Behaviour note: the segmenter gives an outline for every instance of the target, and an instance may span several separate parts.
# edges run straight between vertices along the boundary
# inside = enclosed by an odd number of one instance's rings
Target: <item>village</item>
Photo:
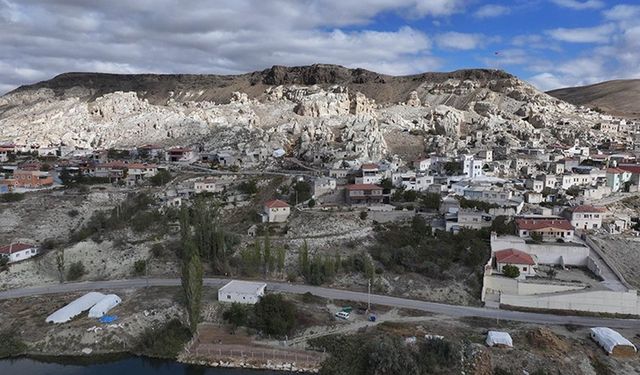
[[[631,136],[630,142],[595,145],[578,140],[571,147],[530,142],[519,148],[479,146],[453,157],[431,152],[408,162],[397,157],[364,162],[341,155],[300,158],[283,148],[263,149],[241,154],[234,150],[204,151],[196,145],[169,147],[149,145],[125,149],[94,150],[5,144],[0,147],[0,195],[4,211],[20,217],[16,208],[33,198],[53,202],[63,194],[106,194],[123,199],[144,191],[149,197],[149,208],[168,217],[203,200],[218,207],[237,238],[236,267],[225,269],[240,278],[263,277],[359,290],[373,283],[375,292],[448,303],[554,314],[585,314],[620,318],[640,316],[640,302],[637,295],[640,273],[628,265],[628,246],[640,249],[638,206],[640,202],[640,164],[636,161],[637,144]],[[131,244],[151,241],[159,249],[158,236],[124,236],[130,245],[113,260],[95,258],[90,251],[109,251],[95,239],[103,232],[92,233],[89,242],[98,242],[80,251],[73,244],[67,245],[60,239],[68,235],[51,227],[38,231],[27,226],[20,231],[7,225],[0,233],[3,272],[0,276],[3,289],[30,286],[61,280],[107,280],[122,277],[177,276],[178,269],[170,261],[153,259],[152,249]],[[474,287],[454,276],[425,278],[419,268],[395,266],[368,248],[374,246],[376,227],[400,228],[416,220],[424,224],[425,234],[447,233],[454,239],[472,232],[489,233],[486,248],[466,249],[479,252],[478,285]],[[244,254],[252,245],[266,238],[288,250],[263,271]],[[270,361],[284,363],[273,368],[286,369],[292,357],[307,358],[309,369],[318,368],[321,358],[296,350],[283,352]],[[311,245],[314,262],[319,259],[322,277],[311,277],[301,270],[300,249]],[[83,268],[78,275],[57,275],[54,258],[64,252]],[[636,134],[639,124],[612,119],[599,127],[604,132]],[[100,207],[91,207],[81,214],[76,207],[65,214],[81,217],[65,229],[77,233]],[[348,270],[339,260],[362,255],[376,272]],[[109,306],[100,316],[121,303],[120,296],[88,295],[91,304],[77,300],[87,309],[105,298]],[[492,330],[486,340],[489,345],[514,346],[507,333]],[[616,331],[591,333],[615,338],[620,345],[634,346]],[[220,352],[218,365],[238,366],[236,357]],[[255,303],[267,284],[256,283],[259,294],[246,297]],[[349,320],[351,313],[332,307],[339,318]],[[98,271],[92,263],[116,261]],[[483,138],[481,133],[470,136],[471,145]],[[113,244],[123,239],[106,237]],[[133,271],[121,272],[126,263]],[[56,209],[56,203],[47,203],[49,209]],[[109,202],[105,208],[121,206]],[[334,269],[343,267],[343,275]]]

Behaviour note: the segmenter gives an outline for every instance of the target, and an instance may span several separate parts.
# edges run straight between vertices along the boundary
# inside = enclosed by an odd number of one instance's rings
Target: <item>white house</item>
[[[603,207],[596,207],[589,205],[581,205],[574,207],[571,211],[571,223],[575,228],[587,230],[588,229],[599,229],[602,225],[602,220],[607,210]]]
[[[379,184],[383,178],[383,174],[380,170],[378,164],[369,163],[365,163],[367,164],[362,164],[360,171],[362,174],[355,179],[356,184],[363,184],[367,185],[372,184]]]
[[[619,168],[608,168],[606,171],[606,186],[610,187],[613,192],[617,192],[623,187],[625,183],[631,180],[631,173],[626,171]]]
[[[429,171],[431,168],[431,159],[429,158],[422,158],[424,159],[419,159],[414,161],[413,164],[414,168],[418,171],[423,172]]]
[[[265,295],[266,283],[233,280],[218,290],[218,300],[221,302],[251,304],[255,304]]]
[[[335,178],[327,177],[320,177],[316,179],[315,178],[313,188],[314,196],[317,197],[330,193],[336,190],[337,186],[337,182]]]
[[[570,241],[573,241],[574,232],[574,228],[568,220],[562,218],[550,217],[551,218],[543,217],[539,218],[535,217],[521,217],[515,219],[518,235],[522,238],[527,238],[534,234],[541,235],[544,242],[545,241],[553,241],[559,239]]]
[[[214,179],[206,178],[205,179],[196,181],[194,183],[194,191],[197,193],[210,192],[212,193],[217,191],[216,188],[216,184]]]
[[[8,258],[8,262],[11,263],[20,261],[28,259],[38,254],[38,250],[37,246],[29,244],[21,243],[15,243],[0,247],[0,256]]]
[[[535,276],[536,274],[534,267],[538,264],[537,263],[534,258],[528,253],[515,249],[504,249],[494,253],[497,272],[503,273],[504,266],[509,265],[517,267],[520,272],[520,278],[523,278],[527,276]]]
[[[482,168],[485,162],[484,160],[480,160],[471,155],[465,155],[463,162],[463,174],[471,178],[482,176],[484,173]]]
[[[275,223],[286,222],[290,214],[290,208],[289,204],[281,200],[276,199],[265,202],[263,211],[262,215],[262,221],[264,222]]]

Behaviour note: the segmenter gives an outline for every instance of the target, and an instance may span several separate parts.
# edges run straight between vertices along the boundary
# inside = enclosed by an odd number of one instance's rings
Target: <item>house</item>
[[[147,144],[148,145],[141,146],[137,148],[137,154],[140,158],[145,159],[150,158],[152,159],[159,158],[163,155],[164,149],[160,146],[159,145]]]
[[[277,223],[286,222],[290,214],[290,206],[285,202],[281,200],[276,199],[265,202],[263,209],[262,218],[262,222]]]
[[[525,201],[530,204],[539,204],[543,202],[544,200],[543,194],[538,192],[534,192],[530,191],[530,192],[525,193]]]
[[[612,192],[616,192],[622,189],[625,183],[631,180],[632,173],[619,168],[608,168],[606,171],[606,186],[611,188]]]
[[[199,180],[194,182],[194,189],[195,193],[199,193],[208,192],[212,193],[217,191],[216,188],[216,184],[214,179],[208,178],[204,178],[206,179]]]
[[[413,166],[416,171],[423,172],[429,171],[431,168],[431,159],[429,158],[424,158],[413,161]]]
[[[377,184],[381,182],[383,176],[378,165],[370,163],[366,163],[361,165],[360,171],[360,175],[355,180],[356,184]]]
[[[545,186],[545,182],[537,179],[527,179],[525,183],[525,187],[530,190],[537,193],[541,193]]]
[[[483,175],[484,173],[482,168],[485,162],[486,161],[477,159],[472,155],[465,155],[462,162],[463,166],[463,174],[470,178],[475,178]]]
[[[571,224],[577,229],[582,229],[586,230],[591,229],[597,229],[601,227],[603,218],[607,212],[606,208],[602,207],[595,207],[591,205],[582,205],[574,207],[570,212],[571,214]]]
[[[103,178],[107,178],[115,180],[119,180],[125,177],[125,171],[127,167],[125,163],[121,161],[110,161],[112,162],[94,164],[94,165],[90,167],[88,174],[93,177]]]
[[[167,161],[174,162],[183,162],[190,163],[196,161],[198,158],[196,152],[189,148],[178,147],[172,148],[167,151],[166,157]]]
[[[39,252],[38,247],[34,245],[23,243],[15,243],[3,246],[0,246],[0,257],[7,257],[9,263],[12,263],[28,259],[38,254]]]
[[[337,182],[335,178],[325,177],[319,177],[314,180],[313,193],[314,197],[318,197],[332,192],[337,188]]]
[[[383,188],[377,185],[371,184],[352,184],[346,186],[346,203],[352,205],[357,205],[380,204],[384,203],[384,197]]]
[[[522,238],[531,237],[532,234],[536,234],[541,235],[544,241],[560,239],[569,240],[573,240],[574,228],[567,219],[556,217],[520,217],[515,219],[518,235]]]
[[[445,230],[456,232],[463,228],[480,230],[479,229],[492,226],[493,216],[488,214],[481,210],[473,209],[458,209],[457,213],[445,215],[446,220],[445,223]],[[450,216],[454,220],[448,219]]]
[[[124,165],[128,171],[127,173],[129,178],[132,178],[135,182],[155,176],[158,172],[158,166],[154,164],[140,163],[131,163]]]
[[[13,175],[14,183],[14,187],[29,188],[40,188],[53,185],[54,182],[52,177],[49,172],[36,170],[29,170],[19,169],[14,171]]]
[[[0,146],[0,162],[5,162],[9,161],[9,154],[11,154],[14,152],[14,148],[12,147],[10,147]]]
[[[266,283],[258,282],[254,282],[235,280],[233,280],[228,283],[218,290],[218,301],[221,302],[235,303],[250,304],[255,304],[265,295]]]
[[[528,276],[535,276],[536,274],[534,267],[536,267],[537,263],[531,255],[523,251],[512,249],[506,249],[497,251],[493,254],[495,258],[495,265],[498,272],[503,273],[503,266],[510,265],[517,267],[519,269],[521,278]]]

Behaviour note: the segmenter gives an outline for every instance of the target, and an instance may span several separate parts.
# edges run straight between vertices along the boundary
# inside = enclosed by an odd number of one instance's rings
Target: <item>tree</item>
[[[399,338],[388,335],[384,335],[376,338],[376,340],[371,340],[367,346],[367,374],[376,375],[416,374],[420,373],[419,369],[412,354]]]
[[[286,249],[282,246],[281,246],[277,248],[277,270],[281,275],[284,270],[285,266],[286,254]]]
[[[234,302],[223,314],[223,318],[231,324],[234,332],[237,327],[246,325],[248,321],[248,311],[246,306],[239,303]]]
[[[139,260],[134,262],[134,275],[138,276],[142,276],[146,273],[147,265],[147,261],[145,260]]]
[[[441,195],[438,193],[426,193],[422,195],[422,204],[424,208],[434,210],[439,210],[442,202]]]
[[[304,181],[297,181],[292,185],[293,191],[290,196],[289,201],[295,204],[301,203],[311,199],[312,195],[312,191],[311,186],[308,182]]]
[[[271,272],[273,271],[274,265],[274,258],[271,252],[271,248],[270,239],[267,231],[267,235],[264,237],[263,252],[263,269],[265,277]]]
[[[200,317],[203,282],[203,269],[201,259],[198,250],[193,241],[189,240],[183,244],[183,248],[181,282],[185,297],[187,312],[189,320],[189,328],[192,333],[196,332]]]
[[[403,200],[406,202],[415,202],[418,196],[418,193],[414,190],[405,190],[403,194]]]
[[[368,212],[366,211],[361,211],[359,215],[360,219],[362,220],[366,220],[368,216]]]
[[[518,267],[513,265],[507,264],[502,267],[502,272],[504,276],[512,278],[516,278],[520,276],[520,271]]]
[[[385,178],[381,180],[379,184],[383,189],[388,190],[393,189],[394,186],[392,180],[389,178]]]
[[[67,280],[72,281],[78,280],[79,279],[86,274],[86,270],[82,261],[72,262],[67,273]]]
[[[549,279],[553,279],[555,278],[557,274],[557,270],[556,269],[552,267],[553,268],[549,268],[546,272],[547,276]]]
[[[541,233],[535,232],[530,232],[530,236],[533,241],[537,243],[543,242],[543,236]]]
[[[172,176],[170,172],[167,170],[162,169],[158,171],[155,175],[149,178],[149,180],[153,186],[162,186],[164,185],[171,180]]]
[[[501,215],[496,216],[490,228],[491,232],[496,232],[497,235],[515,235],[516,231],[515,220],[510,220],[507,216]]]
[[[297,310],[295,306],[292,302],[285,299],[282,294],[268,294],[261,298],[259,302],[254,305],[254,327],[259,330],[268,335],[272,335],[278,337],[282,337],[291,333],[295,327]]]
[[[56,268],[57,270],[60,283],[64,282],[65,271],[64,250],[65,249],[60,249],[56,251],[56,255],[55,259],[56,263]]]
[[[306,241],[307,240],[305,240],[302,247],[301,248],[299,254],[299,266],[300,268],[299,273],[306,279],[310,278],[310,274],[311,268],[310,270],[309,256],[308,245]]]

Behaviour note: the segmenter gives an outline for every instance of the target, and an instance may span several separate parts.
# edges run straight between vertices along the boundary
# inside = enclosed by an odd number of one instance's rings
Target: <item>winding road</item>
[[[583,326],[603,326],[626,329],[640,329],[640,319],[615,319],[585,316],[571,316],[492,309],[487,308],[444,304],[389,296],[372,294],[370,300],[372,304],[419,310],[431,313],[455,317],[475,317],[550,325],[560,325],[569,324]],[[151,278],[149,279],[134,279],[56,284],[39,287],[13,289],[0,292],[0,300],[34,296],[95,290],[131,289],[149,287],[171,287],[180,286],[180,279],[165,279]],[[298,294],[310,293],[324,298],[367,303],[368,297],[367,293],[287,283],[267,282],[267,290],[271,291]],[[218,287],[227,283],[231,279],[207,278],[203,280],[205,286]]]

